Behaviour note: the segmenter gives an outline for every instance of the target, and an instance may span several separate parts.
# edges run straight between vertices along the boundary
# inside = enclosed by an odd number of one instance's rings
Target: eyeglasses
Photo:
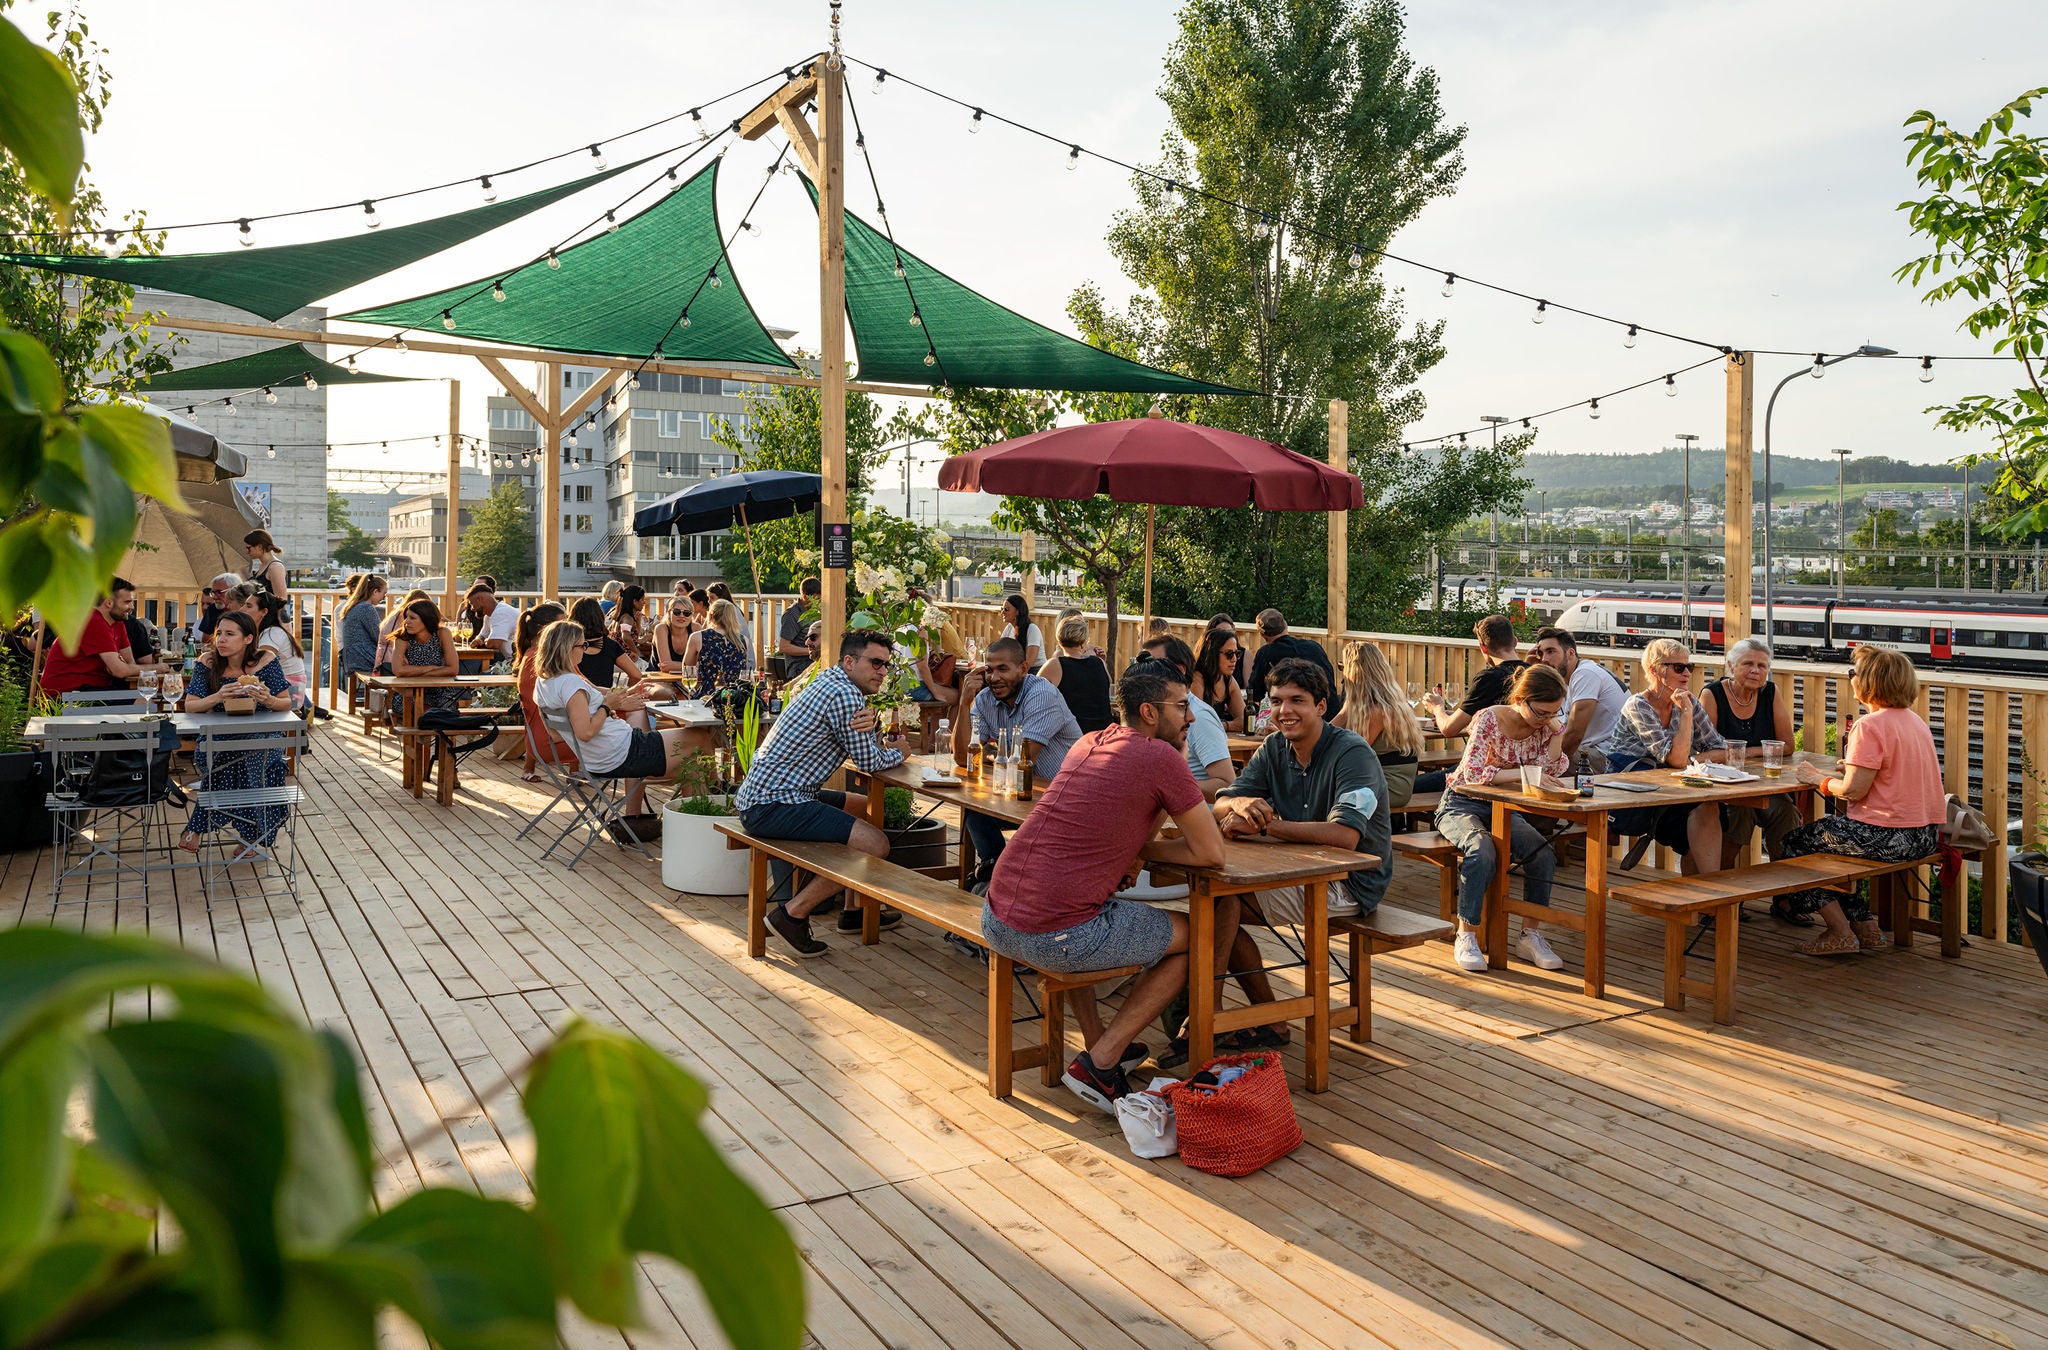
[[[1694,668],[1693,664],[1689,662],[1679,663],[1673,662],[1671,663],[1663,663],[1662,668],[1681,672],[1690,673]]]
[[[885,657],[881,658],[866,657],[860,658],[863,663],[876,670],[886,670],[891,663],[889,658]]]

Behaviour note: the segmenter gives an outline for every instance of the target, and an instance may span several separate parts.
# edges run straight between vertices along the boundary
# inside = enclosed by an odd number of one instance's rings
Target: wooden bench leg
[[[1740,903],[1734,903],[1717,910],[1715,925],[1715,962],[1713,992],[1713,1022],[1722,1025],[1732,1025],[1734,1021],[1734,993],[1737,970],[1737,948],[1740,925]]]
[[[880,939],[881,901],[872,897],[854,895],[853,891],[848,891],[845,898],[847,903],[859,904],[862,910],[862,945],[876,945]]]
[[[1350,1040],[1355,1043],[1371,1042],[1371,954],[1364,934],[1352,931],[1348,936],[1348,952],[1350,964],[1350,974],[1347,1004],[1352,1019],[1349,1028]]]
[[[438,804],[445,807],[453,805],[457,771],[453,743],[451,739],[444,737],[436,737],[437,770],[436,799]]]
[[[1003,1100],[1011,1095],[1014,1056],[1013,1037],[1013,965],[1010,959],[992,951],[987,965],[988,989],[988,1029],[989,1083],[992,1096]]]
[[[1047,1087],[1059,1086],[1064,1071],[1065,1025],[1065,993],[1040,981],[1040,994],[1042,1017],[1042,1042],[1044,1049],[1044,1060],[1041,1066],[1041,1083]]]
[[[1887,918],[1894,946],[1903,949],[1912,948],[1915,938],[1915,919],[1913,898],[1909,890],[1902,884],[1901,874],[1891,873],[1875,879],[1874,884],[1882,898],[1879,916]]]
[[[1968,873],[1966,866],[1959,881],[1959,894],[1952,896],[1943,891],[1940,921],[1940,948],[1943,958],[1960,959],[1963,942],[1963,928],[1967,910]]]
[[[767,934],[765,919],[770,878],[769,855],[760,849],[749,849],[749,864],[747,938],[749,956],[758,959],[765,959]]]
[[[1665,918],[1664,969],[1664,995],[1663,1006],[1674,1011],[1683,1011],[1685,1004],[1686,949],[1691,915],[1670,915]]]
[[[1455,922],[1458,896],[1458,875],[1455,865],[1448,863],[1439,863],[1439,892],[1440,918],[1448,922]]]

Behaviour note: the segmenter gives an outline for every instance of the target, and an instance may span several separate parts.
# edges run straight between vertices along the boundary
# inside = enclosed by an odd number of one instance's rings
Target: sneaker
[[[1540,932],[1523,932],[1515,950],[1520,958],[1544,970],[1557,970],[1562,968],[1564,963]]]
[[[1481,948],[1476,931],[1468,930],[1457,933],[1454,944],[1454,960],[1459,967],[1467,972],[1480,973],[1488,969],[1487,959]]]
[[[765,916],[768,928],[799,958],[809,959],[828,954],[828,945],[812,936],[809,917],[798,918],[789,914],[785,905],[779,904],[768,909]]]
[[[1125,1047],[1119,1059],[1119,1067],[1127,1072],[1137,1069],[1150,1055],[1149,1047],[1144,1042],[1133,1042]]]
[[[1083,1051],[1067,1068],[1062,1079],[1065,1086],[1085,1102],[1099,1110],[1114,1115],[1115,1101],[1131,1091],[1121,1064],[1106,1071],[1098,1069],[1089,1055]]]
[[[961,954],[975,960],[984,965],[988,964],[989,957],[987,949],[956,934],[949,932],[944,935],[944,941]]]
[[[863,930],[863,908],[845,907],[840,910],[836,923],[837,931],[842,934],[860,934]],[[896,926],[903,917],[900,911],[883,905],[880,910],[879,928],[885,930]]]

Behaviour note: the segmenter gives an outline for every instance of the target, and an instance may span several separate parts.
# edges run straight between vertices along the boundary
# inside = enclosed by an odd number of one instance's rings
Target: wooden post
[[[821,290],[821,368],[820,373],[822,498],[819,518],[828,524],[848,521],[845,409],[846,399],[843,61],[835,51],[817,60],[817,113],[823,159],[818,183]],[[822,660],[835,663],[845,618],[846,571],[825,566],[821,568]]]
[[[1724,582],[1724,642],[1730,645],[1751,634],[1751,514],[1753,494],[1752,449],[1754,434],[1754,357],[1738,351],[1727,357],[1724,548],[1726,559]]]
[[[460,407],[460,380],[449,379],[449,399],[447,479],[446,493],[448,522],[447,527],[445,596],[443,610],[444,616],[454,617],[459,594],[458,575],[458,547],[460,535],[461,478]]]
[[[1028,612],[1035,604],[1035,570],[1036,538],[1035,531],[1025,530],[1020,535],[1021,590]]]
[[[1145,545],[1143,588],[1144,623],[1139,640],[1143,641],[1149,634],[1153,603],[1152,579],[1156,517],[1156,506],[1148,504]]]
[[[560,491],[562,450],[560,444],[562,421],[559,411],[561,404],[562,366],[556,362],[545,362],[539,367],[544,383],[541,401],[547,416],[539,419],[542,431],[539,507],[541,516],[539,574],[542,598],[553,598],[559,596]],[[630,462],[626,472],[627,483],[631,482]]]
[[[1328,514],[1328,557],[1326,623],[1329,651],[1333,661],[1339,656],[1343,632],[1348,628],[1348,512],[1336,511]],[[1340,472],[1348,472],[1348,403],[1343,400],[1330,400],[1328,415],[1328,463]]]

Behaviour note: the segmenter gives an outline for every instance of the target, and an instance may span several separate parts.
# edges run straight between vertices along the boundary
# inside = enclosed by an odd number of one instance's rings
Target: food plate
[[[933,788],[962,787],[962,780],[954,775],[941,773],[927,768],[922,771],[921,782],[923,786]]]
[[[1727,765],[1709,762],[1704,764],[1694,764],[1675,772],[1680,781],[1695,786],[1729,785],[1762,781],[1759,776]]]

